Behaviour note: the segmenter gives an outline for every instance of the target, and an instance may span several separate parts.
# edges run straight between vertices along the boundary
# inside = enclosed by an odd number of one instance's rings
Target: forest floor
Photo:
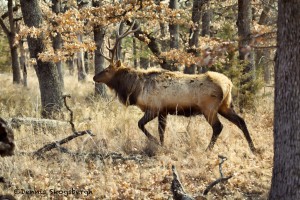
[[[43,154],[43,158],[32,157],[31,153],[48,143],[62,139],[72,134],[71,127],[37,127],[33,125],[23,125],[14,129],[16,146],[15,155],[11,157],[0,158],[0,176],[4,177],[6,183],[0,183],[0,194],[13,194],[18,199],[169,199],[173,197],[170,190],[172,178],[171,166],[175,165],[186,192],[198,199],[267,199],[271,182],[273,158],[273,93],[257,98],[257,110],[241,113],[247,124],[255,145],[260,150],[256,156],[251,152],[241,131],[233,124],[220,116],[224,128],[212,151],[205,151],[211,137],[212,129],[202,116],[188,118],[175,116],[168,116],[165,138],[165,144],[163,148],[150,144],[144,135],[138,128],[137,123],[143,114],[138,108],[130,106],[126,108],[113,95],[107,100],[98,100],[93,97],[94,85],[90,76],[85,83],[78,83],[76,76],[67,75],[65,81],[65,93],[72,95],[67,103],[74,112],[74,121],[77,132],[90,129],[95,136],[86,135],[79,137],[63,145],[69,153],[64,152],[54,149]],[[33,72],[29,77],[29,85],[27,89],[13,84],[10,75],[0,75],[0,109],[1,117],[7,119],[19,117],[26,118],[31,117],[40,119],[40,98],[38,84]],[[218,184],[205,196],[201,194],[209,184],[220,177],[218,155],[226,156],[227,160],[222,166],[224,176],[234,176],[226,182]],[[147,125],[148,130],[158,138],[156,119]],[[66,121],[69,120],[69,111],[65,108],[61,117]],[[83,194],[67,194],[73,190]],[[26,192],[36,192],[36,194],[19,194]]]

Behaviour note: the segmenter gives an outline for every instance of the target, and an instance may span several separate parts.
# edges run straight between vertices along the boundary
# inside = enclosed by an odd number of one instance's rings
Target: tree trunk
[[[26,58],[24,45],[24,41],[22,39],[20,42],[20,64],[22,69],[23,75],[23,86],[26,87],[28,86],[27,77],[27,73]]]
[[[177,24],[173,24],[171,21],[169,25],[170,41],[170,49],[178,49],[179,47],[179,25]],[[178,0],[170,0],[169,4],[169,8],[173,9],[174,10],[178,9]],[[178,71],[177,67],[174,62],[170,62],[170,64],[173,66],[171,67],[177,70],[175,71]]]
[[[275,200],[279,199],[292,200],[300,199],[300,122],[299,118],[300,114],[300,69],[299,65],[300,61],[300,46],[299,42],[300,34],[300,2],[297,0],[292,0],[288,1],[284,0],[278,0],[277,45],[278,46],[275,67],[275,101],[274,136],[274,163],[271,190],[268,199]]]
[[[9,15],[10,33],[10,37],[9,37],[11,53],[12,61],[13,79],[13,83],[21,84],[21,74],[20,70],[19,61],[18,51],[17,49],[18,47],[14,45],[16,33],[16,29],[14,21],[13,12],[13,2],[12,0],[8,0],[8,11]]]
[[[14,42],[14,38],[16,37],[12,36],[10,39],[10,47],[12,63],[13,79],[13,83],[16,84],[20,84],[21,82],[21,73],[19,64],[18,47],[13,44]]]
[[[179,25],[177,24],[173,24],[172,21],[169,25],[170,39],[170,48],[173,49],[178,49],[179,47]],[[174,10],[178,9],[178,0],[170,0],[169,4],[169,8]]]
[[[104,58],[101,54],[101,49],[103,46],[104,42],[105,30],[103,27],[99,26],[95,26],[93,32],[94,30],[94,40],[96,45],[96,49],[94,53],[95,73],[95,75],[104,70]],[[106,98],[107,96],[105,85],[101,83],[95,83],[95,96],[98,96]],[[97,7],[101,6],[101,2],[96,0],[92,0],[92,5],[93,7]]]
[[[202,19],[202,27],[201,36],[210,36],[210,23],[212,15],[212,12],[210,8],[206,8],[203,14]]]
[[[9,29],[7,28],[2,19],[1,17],[0,21],[1,23],[0,24],[4,31],[7,36],[9,43],[10,50],[11,56],[12,65],[13,77],[13,83],[18,84],[22,83],[21,82],[21,73],[19,63],[18,46],[15,45],[16,31],[15,22],[14,24],[13,1],[11,0],[9,0],[7,1],[8,13]]]
[[[213,13],[211,9],[210,10],[208,3],[203,13],[202,18],[202,28],[201,35],[202,37],[206,36],[210,37],[211,36],[210,33],[210,24],[212,13]],[[204,73],[208,71],[208,66],[204,66],[206,65],[202,66],[198,66],[197,69],[198,73]]]
[[[61,88],[64,89],[64,74],[63,70],[62,61],[58,61],[56,64],[59,76],[59,80],[61,85]],[[56,33],[56,36],[52,38],[53,42],[53,47],[54,51],[56,51],[62,47],[62,40],[61,35],[60,33]],[[59,14],[61,11],[60,5],[60,1],[58,0],[52,0],[52,10],[55,14]]]
[[[150,67],[150,61],[148,55],[147,55],[143,52],[146,52],[146,48],[143,43],[139,43],[141,44],[140,48],[142,51],[142,53],[140,55],[140,67],[144,69],[146,69]]]
[[[268,19],[270,10],[270,6],[268,6],[274,4],[275,0],[268,0],[270,1],[265,1],[267,2],[263,1],[268,5],[264,5],[262,12],[260,16],[258,24],[266,24],[268,23]]]
[[[85,70],[86,74],[89,74],[90,68],[89,58],[89,54],[86,50],[86,52],[84,52],[84,62]]]
[[[77,53],[77,63],[78,77],[78,81],[85,81],[87,77],[86,70],[85,72],[84,59],[84,53],[82,49],[78,52]],[[81,43],[83,39],[83,36],[82,35],[78,35],[78,39]]]
[[[253,53],[250,49],[249,44],[250,44],[251,28],[251,22],[252,18],[251,9],[251,1],[245,0],[238,0],[238,17],[237,21],[239,40],[239,59],[244,66],[242,73],[242,77],[240,83],[241,87],[240,88],[240,94],[239,105],[241,113],[246,105],[250,106],[253,103],[250,99],[246,94],[247,92],[254,93],[253,88],[253,82],[255,78],[254,73],[255,75],[255,66],[253,63]]]
[[[134,68],[137,68],[138,67],[137,54],[137,49],[136,38],[135,37],[131,38],[133,39],[133,58]]]
[[[94,63],[95,61],[95,74],[97,74],[102,71],[103,71],[104,67],[104,58],[101,54],[101,49],[103,45],[104,41],[105,31],[102,27],[97,26],[95,27],[94,28],[94,40],[96,44],[95,57]],[[95,83],[95,94],[96,96],[107,97],[105,85],[101,83]]]
[[[257,68],[263,68],[264,78],[265,83],[269,84],[271,80],[271,69],[273,66],[273,62],[271,62],[271,50],[269,49],[257,49],[255,53],[256,53],[256,64]],[[266,2],[265,1],[266,5],[264,5],[262,12],[260,16],[258,24],[263,25],[267,25],[268,23],[270,9],[270,5],[274,4],[275,0],[270,0]]]
[[[74,59],[75,58],[71,57],[67,59],[66,62],[67,65],[69,70],[69,75],[74,75],[74,70],[75,72],[74,67]]]
[[[160,34],[162,38],[166,37],[166,25],[164,23],[160,23]]]
[[[200,25],[201,13],[203,5],[209,1],[205,0],[195,0],[193,1],[192,14],[192,19],[193,25],[190,29],[189,49],[186,51],[189,53],[191,53],[195,55],[196,56],[198,56],[198,54],[195,48],[199,47],[198,43],[200,31]],[[194,74],[196,69],[196,65],[194,64],[190,65],[192,66],[186,66],[184,70],[184,73],[189,74]]]
[[[59,77],[56,65],[52,62],[43,62],[37,58],[38,54],[43,52],[45,50],[45,46],[42,36],[38,36],[37,38],[33,38],[28,36],[27,40],[28,42],[30,54],[31,58],[36,58],[37,60],[37,64],[35,68],[36,73],[38,78],[40,91],[41,95],[42,111],[42,116],[48,118],[46,117],[51,117],[61,109],[63,105],[62,90],[59,80]],[[43,18],[42,17],[42,13],[39,6],[38,0],[21,0],[21,9],[25,24],[29,27],[34,27],[38,28],[42,23]]]
[[[167,28],[166,23],[162,22],[159,23],[160,28],[160,32],[159,41],[161,48],[162,52],[165,52],[169,50],[169,45],[170,47],[169,43],[170,43],[167,39],[166,41]],[[160,4],[163,0],[155,0],[155,4],[159,6]],[[169,2],[173,1],[175,0],[172,0]]]
[[[122,60],[122,39],[121,39],[118,44],[117,47],[116,61],[117,60]],[[123,22],[121,22],[118,28],[118,30],[116,30],[117,34],[117,35],[121,35],[124,31],[124,27],[125,23]]]
[[[166,24],[162,23],[160,23],[160,35],[159,39],[162,52],[165,52],[169,51],[169,45],[170,47],[168,40],[166,38],[167,27]]]
[[[27,66],[26,59],[26,52],[24,46],[24,41],[22,38],[19,43],[20,58],[19,56],[20,69],[22,70],[23,79],[22,82],[24,87],[28,87],[27,74],[27,68],[26,64]],[[16,31],[19,32],[20,30],[20,23],[16,23]]]

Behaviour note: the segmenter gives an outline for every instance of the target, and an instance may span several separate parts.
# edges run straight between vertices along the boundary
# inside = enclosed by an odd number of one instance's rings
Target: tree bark
[[[262,12],[259,19],[258,24],[266,24],[268,23],[268,19],[270,10],[270,5],[274,4],[275,0],[270,0],[265,3],[268,5],[264,5]]]
[[[255,66],[253,63],[253,52],[249,50],[251,31],[251,22],[252,18],[251,7],[251,1],[245,0],[238,0],[238,17],[237,21],[239,40],[239,59],[241,63],[245,65],[243,70],[242,73],[243,77],[240,82],[241,87],[240,92],[240,96],[239,103],[240,111],[242,112],[244,107],[252,103],[248,98],[246,95],[247,92],[253,93],[253,81],[255,78],[254,73],[255,75]]]
[[[299,65],[300,61],[300,46],[299,42],[300,34],[300,2],[297,0],[292,0],[288,1],[284,0],[278,0],[277,45],[278,46],[275,67],[275,101],[274,136],[274,163],[271,190],[268,198],[272,200],[283,199],[291,200],[300,199],[300,129],[299,131],[300,123],[299,119],[300,113],[300,69]]]
[[[7,15],[5,14],[1,16],[0,21],[0,25],[7,36],[9,42],[11,57],[12,64],[13,78],[13,83],[16,84],[20,84],[21,82],[21,74],[18,57],[18,53],[17,48],[19,47],[15,45],[16,29],[14,21],[13,13],[15,9],[14,9],[12,0],[8,0],[8,5],[7,3],[8,9]],[[9,28],[6,26],[2,18],[4,18],[8,16],[9,18]]]
[[[195,0],[193,1],[192,14],[192,19],[193,25],[190,29],[189,49],[186,51],[189,53],[191,53],[195,55],[196,56],[198,56],[198,54],[195,48],[199,47],[198,43],[200,31],[200,23],[202,8],[204,4],[208,2],[208,0]],[[184,70],[184,73],[189,74],[194,74],[195,72],[196,66],[197,65],[193,64],[190,66],[186,66]]]
[[[94,40],[96,45],[96,49],[94,53],[95,73],[95,75],[104,70],[104,58],[101,54],[101,48],[103,47],[104,41],[105,31],[103,27],[99,26],[95,26],[93,32],[94,30]],[[107,96],[105,85],[101,83],[95,83],[95,96],[98,96],[106,98]],[[92,2],[92,6],[94,7],[98,7],[101,6],[101,2],[99,1],[93,0]]]
[[[138,67],[137,54],[137,49],[136,38],[135,37],[131,38],[133,39],[133,60],[134,68],[137,68]]]
[[[83,50],[79,50],[81,51],[77,52],[77,63],[78,81],[85,81],[87,77],[86,70],[85,72],[84,59],[84,54]],[[82,35],[78,35],[78,39],[81,43],[83,39],[83,36]]]
[[[42,117],[50,118],[61,109],[63,105],[62,90],[59,80],[59,77],[56,65],[52,62],[43,62],[37,58],[39,53],[43,52],[45,50],[45,46],[42,36],[38,36],[37,38],[33,38],[29,36],[27,38],[31,58],[37,59],[37,62],[35,69],[38,78],[40,91],[41,95],[42,111]],[[38,28],[42,24],[42,20],[43,20],[41,11],[39,5],[38,0],[21,0],[21,9],[25,24],[29,27],[34,27]]]
[[[256,62],[256,66],[263,69],[265,83],[269,84],[271,80],[271,70],[270,70],[273,66],[273,62],[271,62],[271,50],[269,49],[258,49],[255,51],[256,55],[255,58]],[[263,25],[267,25],[269,20],[270,5],[274,4],[275,0],[268,0],[264,6],[259,19],[258,24]]]
[[[16,84],[20,84],[21,82],[21,73],[19,64],[18,47],[14,45],[15,37],[16,36],[11,36],[9,40],[9,44],[11,53],[12,64],[13,78],[13,83]]]
[[[212,12],[210,8],[206,8],[203,14],[202,19],[202,27],[201,36],[210,36],[210,23],[212,15]]]
[[[177,24],[175,24],[171,22],[169,25],[170,41],[170,48],[173,49],[178,49],[179,47],[179,25]],[[173,9],[174,10],[178,9],[178,0],[170,0],[169,4],[169,8]]]
[[[104,58],[101,54],[100,52],[104,42],[105,30],[101,27],[94,27],[94,39],[96,44],[95,57],[95,74],[97,74],[102,71],[103,71],[104,67]],[[101,83],[95,83],[95,95],[98,96],[107,97],[105,85]]]
[[[122,57],[122,39],[121,39],[118,44],[117,47],[117,49],[116,60],[120,60],[124,59]],[[117,34],[117,35],[121,35],[124,31],[124,27],[125,23],[123,22],[121,22],[118,28],[118,30],[116,30]]]
[[[146,52],[146,48],[143,43],[140,43],[140,49],[141,49],[143,53],[140,54],[140,67],[144,69],[146,69],[150,67],[150,60],[148,56],[149,55],[147,55],[143,52]]]
[[[179,25],[172,22],[169,24],[170,42],[170,49],[178,49],[179,47]],[[178,9],[178,0],[170,0],[169,4],[169,8],[170,8],[174,10]],[[169,63],[173,66],[171,67],[177,70],[175,71],[178,71],[178,68],[173,61]]]
[[[24,41],[21,40],[20,43],[20,64],[22,69],[23,77],[23,86],[26,87],[28,86],[27,75],[26,57],[26,55],[24,45]]]
[[[74,70],[75,72],[74,67],[74,59],[75,58],[71,57],[67,59],[66,62],[67,65],[69,70],[69,75],[73,75],[72,76],[74,75]]]
[[[53,47],[54,51],[56,51],[62,48],[62,40],[61,35],[60,33],[56,33],[56,36],[52,38],[53,42]],[[59,76],[59,80],[61,85],[61,88],[64,89],[64,74],[63,70],[62,61],[58,61],[56,64]],[[55,14],[59,14],[61,12],[60,1],[58,0],[52,0],[52,10]]]
[[[89,74],[90,69],[89,54],[87,51],[85,52],[84,53],[84,62],[85,70],[86,74]]]
[[[10,37],[9,37],[12,60],[13,79],[13,83],[21,84],[21,75],[19,63],[18,52],[18,46],[17,46],[14,44],[16,35],[16,29],[14,21],[13,12],[13,2],[12,0],[8,0],[8,12],[9,16],[10,32]]]

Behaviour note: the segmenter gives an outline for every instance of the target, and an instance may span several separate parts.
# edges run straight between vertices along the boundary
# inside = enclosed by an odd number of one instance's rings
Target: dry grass
[[[125,156],[131,155],[143,155],[143,161],[116,161],[109,159],[103,160],[86,156],[73,157],[55,150],[48,152],[45,159],[36,159],[21,153],[24,152],[32,152],[45,144],[69,136],[72,130],[61,130],[44,132],[28,127],[22,127],[15,131],[16,149],[15,156],[7,158],[1,158],[0,169],[1,174],[9,183],[0,185],[0,193],[7,193],[14,194],[14,189],[35,190],[47,191],[45,195],[14,195],[20,199],[162,199],[167,199],[172,196],[170,190],[171,178],[171,164],[176,166],[186,191],[195,196],[200,196],[209,183],[219,178],[218,163],[218,154],[229,157],[222,167],[225,175],[235,175],[225,184],[219,184],[207,195],[207,199],[266,199],[271,182],[273,155],[273,103],[271,96],[259,100],[259,107],[255,113],[248,113],[243,115],[256,146],[260,149],[261,153],[257,155],[252,154],[240,130],[222,117],[221,121],[225,126],[212,152],[206,152],[205,149],[209,143],[212,131],[208,124],[202,116],[189,118],[169,116],[165,139],[165,148],[154,147],[149,144],[143,133],[137,128],[137,121],[143,114],[137,107],[130,107],[126,108],[115,99],[109,102],[92,98],[93,84],[90,77],[86,83],[82,84],[78,83],[76,77],[66,76],[66,93],[73,95],[68,105],[74,110],[76,129],[80,130],[91,129],[96,136],[92,137],[86,135],[70,142],[65,146],[71,151],[79,153],[103,153],[116,152],[121,153]],[[29,88],[25,89],[20,86],[11,86],[11,78],[7,75],[0,75],[0,83],[1,87],[0,103],[1,117],[8,118],[19,116],[28,117],[39,117],[39,91],[35,75],[31,73],[29,79]],[[73,189],[91,190],[93,194],[85,195],[52,196],[49,189],[64,190]],[[157,137],[157,122],[153,121],[146,127]],[[65,119],[68,115],[67,109],[65,110]],[[146,156],[152,153],[152,157]]]

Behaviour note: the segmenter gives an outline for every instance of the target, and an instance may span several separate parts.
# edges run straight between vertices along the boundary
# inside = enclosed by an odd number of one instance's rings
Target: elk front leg
[[[150,134],[146,128],[145,127],[146,124],[152,120],[157,117],[157,113],[154,113],[150,111],[146,111],[143,117],[139,120],[138,125],[138,126],[148,138],[150,140],[156,143],[157,144],[159,144],[158,140]]]
[[[164,141],[164,136],[166,125],[167,114],[159,113],[158,120],[158,128],[160,139],[161,144],[163,147]]]

